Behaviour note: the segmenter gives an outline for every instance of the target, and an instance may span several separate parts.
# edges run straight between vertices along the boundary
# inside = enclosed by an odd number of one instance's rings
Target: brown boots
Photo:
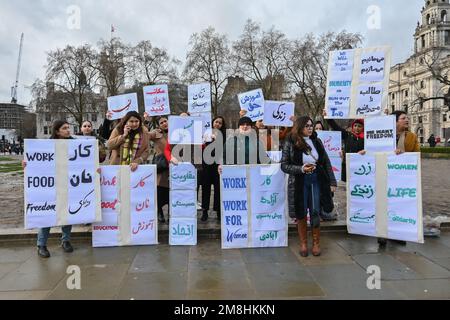
[[[307,222],[305,217],[304,219],[298,220],[298,225],[297,225],[300,242],[300,255],[303,257],[307,257],[308,255],[307,235]]]
[[[320,256],[321,252],[320,245],[320,228],[313,228],[312,231],[313,239],[313,243],[312,254],[315,256]]]
[[[300,242],[300,254],[303,258],[308,256],[307,231],[307,221],[305,217],[304,219],[298,220],[298,225],[297,225]],[[320,245],[320,228],[313,228],[312,231],[313,241],[312,254],[315,256],[320,256],[321,252]]]

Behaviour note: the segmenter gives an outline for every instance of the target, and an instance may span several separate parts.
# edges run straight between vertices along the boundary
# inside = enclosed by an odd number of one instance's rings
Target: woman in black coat
[[[329,158],[321,141],[313,131],[313,122],[311,118],[304,116],[296,119],[292,131],[285,141],[282,153],[281,168],[283,172],[289,174],[288,187],[288,195],[289,213],[290,217],[297,219],[298,225],[298,232],[300,240],[300,254],[304,257],[308,256],[307,233],[307,213],[309,212],[312,229],[313,239],[313,245],[312,252],[314,256],[320,256],[320,218],[319,213],[322,206],[331,212],[333,204],[331,195],[336,189],[337,185]]]

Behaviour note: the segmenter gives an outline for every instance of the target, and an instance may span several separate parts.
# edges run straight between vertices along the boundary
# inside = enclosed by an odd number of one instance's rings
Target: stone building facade
[[[414,54],[403,63],[398,64],[391,68],[389,92],[389,111],[403,110],[408,112],[410,120],[410,130],[418,135],[420,143],[425,144],[432,133],[443,141],[450,139],[450,115],[448,106],[449,102],[442,99],[426,100],[430,98],[449,96],[449,87],[438,81],[433,75],[430,67],[431,63],[437,69],[443,70],[442,74],[450,77],[450,5],[449,0],[427,0],[421,12],[423,21],[418,22],[414,37]]]

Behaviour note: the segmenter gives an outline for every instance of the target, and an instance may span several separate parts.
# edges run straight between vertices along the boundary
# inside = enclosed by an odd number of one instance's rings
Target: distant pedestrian
[[[430,147],[434,148],[436,145],[436,140],[434,134],[431,134],[428,140],[428,142],[430,146]]]

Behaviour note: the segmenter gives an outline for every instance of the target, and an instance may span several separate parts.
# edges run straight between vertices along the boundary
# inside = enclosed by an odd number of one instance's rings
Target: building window
[[[450,45],[450,31],[448,30],[447,29],[444,33],[444,41],[445,45]]]
[[[46,126],[44,126],[44,135],[48,135],[49,134],[48,129],[48,127]]]
[[[51,113],[46,113],[45,116],[45,121],[50,122],[51,122]]]
[[[91,116],[91,118],[92,122],[96,122],[97,120],[97,114],[93,113]]]
[[[74,126],[74,134],[77,135],[79,133],[78,128],[77,126]]]
[[[418,119],[419,124],[422,124],[423,123],[422,116],[419,116]]]
[[[447,115],[445,112],[443,115],[443,122],[446,122],[447,120]]]
[[[408,93],[409,94],[407,89],[406,91],[405,89],[405,97],[408,97]]]
[[[392,100],[395,100],[395,93],[392,93]]]
[[[441,19],[443,22],[447,22],[447,11],[445,10],[444,9],[441,13]]]
[[[425,88],[425,81],[423,80],[421,81],[420,82],[420,88],[423,89]]]
[[[391,112],[392,114],[395,110],[395,106],[393,104],[391,107]]]
[[[426,47],[425,36],[426,35],[422,35],[421,38],[421,48],[425,48]]]

